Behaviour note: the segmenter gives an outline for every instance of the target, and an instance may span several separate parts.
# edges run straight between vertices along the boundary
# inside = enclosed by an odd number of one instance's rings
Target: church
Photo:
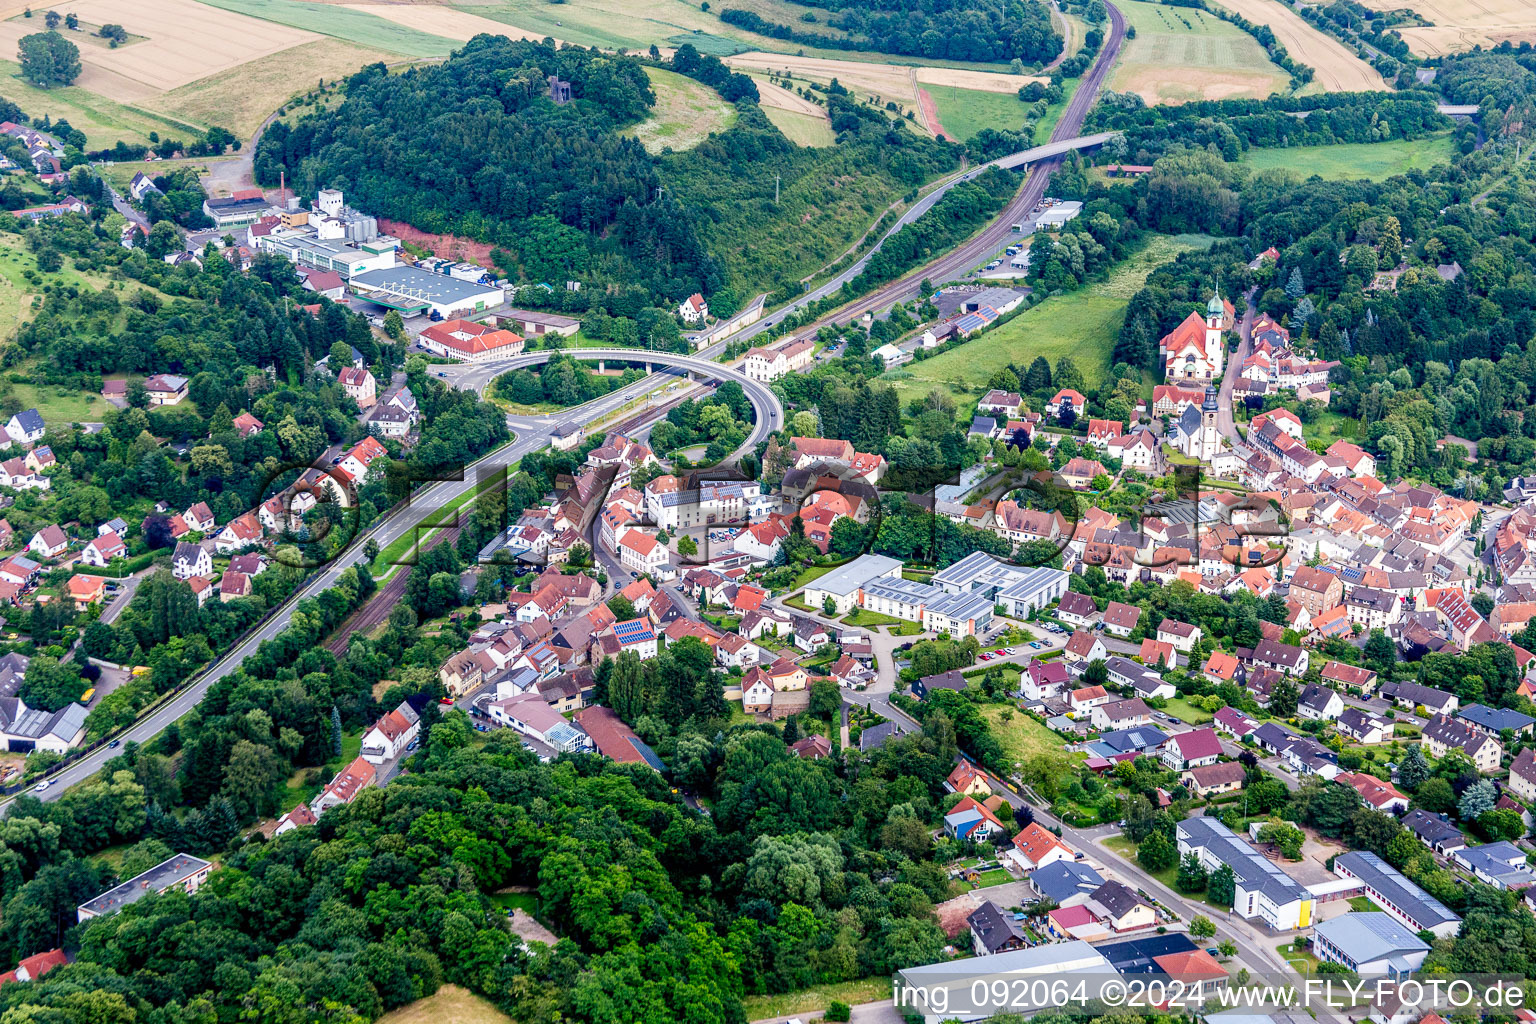
[[[1214,295],[1208,304],[1204,319],[1194,311],[1170,333],[1160,340],[1160,350],[1164,363],[1165,379],[1169,381],[1215,381],[1222,377],[1225,352],[1223,333],[1230,326],[1236,311],[1218,295]]]
[[[1203,404],[1199,408],[1191,405],[1173,422],[1174,443],[1176,448],[1185,455],[1209,464],[1221,450],[1223,440],[1217,424],[1218,414],[1218,400],[1217,389],[1213,386],[1206,386]]]

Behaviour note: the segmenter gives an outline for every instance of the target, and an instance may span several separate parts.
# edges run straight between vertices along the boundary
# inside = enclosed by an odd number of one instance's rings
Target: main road
[[[584,425],[604,416],[655,385],[648,380],[537,422],[536,428],[466,469],[463,480],[436,481],[414,495],[408,504],[353,540],[337,558],[325,566],[243,641],[204,670],[180,692],[117,736],[120,741],[147,742],[193,709],[214,683],[228,676],[265,641],[289,625],[296,602],[331,588],[346,569],[364,562],[363,545],[371,538],[383,548],[417,530],[430,514],[475,489],[479,478],[513,465],[524,456],[547,445],[550,433],[570,425]],[[1068,149],[1079,148],[1079,132],[1115,61],[1125,37],[1125,18],[1113,4],[1106,2],[1111,29],[1095,62],[1079,86],[1052,135],[1046,155],[1031,166],[1023,189],[990,226],[950,253],[889,284],[837,313],[845,321],[910,297],[924,278],[943,280],[959,275],[1001,246],[1013,228],[1044,196],[1049,177]],[[47,788],[35,794],[46,801],[99,772],[116,751],[103,746],[49,775]],[[690,370],[683,361],[706,363],[726,348],[722,341],[689,357],[647,353],[653,362]],[[807,304],[817,293],[830,294],[833,281],[729,340],[747,339],[782,319],[787,311]],[[768,417],[754,398],[759,415],[752,442],[783,426],[782,409],[774,398]],[[963,177],[958,176],[908,211],[893,231],[917,218]],[[1027,162],[1039,148],[995,161],[1010,168]],[[705,372],[717,378],[748,380],[739,374],[711,363]],[[861,271],[867,256],[834,281],[837,289]],[[633,350],[619,350],[609,358],[637,358]],[[8,799],[0,808],[2,814],[12,805]],[[534,426],[526,419],[517,425]]]
[[[215,683],[231,674],[266,641],[288,626],[296,603],[334,586],[344,570],[367,562],[363,553],[366,540],[376,540],[381,549],[419,529],[436,512],[476,488],[481,479],[513,465],[529,453],[547,446],[552,431],[570,425],[582,426],[611,413],[656,384],[648,379],[583,405],[556,413],[545,423],[514,417],[508,421],[530,429],[518,433],[513,441],[468,467],[460,480],[435,481],[417,492],[408,503],[372,528],[359,534],[336,559],[316,571],[314,576],[241,643],[214,662],[181,691],[117,736],[118,741],[145,743],[191,711]],[[769,388],[697,357],[661,355],[653,359],[720,379],[740,379],[760,417],[752,436],[764,437],[782,427],[782,409]],[[33,793],[45,801],[59,798],[67,788],[94,776],[119,751],[101,747],[49,775],[47,788]],[[0,806],[0,813],[9,812],[10,800]],[[622,350],[622,355],[633,358],[632,350]],[[528,354],[548,358],[550,352]]]

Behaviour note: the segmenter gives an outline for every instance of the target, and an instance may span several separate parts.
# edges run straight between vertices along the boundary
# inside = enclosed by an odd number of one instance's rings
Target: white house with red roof
[[[376,381],[370,371],[349,366],[341,369],[336,377],[348,396],[354,400],[360,409],[370,409],[377,401]]]
[[[351,448],[338,466],[343,469],[361,486],[369,481],[372,466],[376,460],[387,457],[387,450],[376,438],[366,437]]]
[[[706,320],[709,314],[707,301],[698,293],[694,293],[680,303],[678,309],[679,316],[688,324],[697,324]]]
[[[93,539],[81,553],[80,560],[82,564],[101,568],[105,568],[113,558],[125,557],[127,553],[126,546],[120,536],[114,532],[108,532]]]
[[[360,755],[340,773],[310,803],[310,809],[318,817],[331,807],[352,803],[363,790],[374,785],[377,778],[375,767]]]
[[[430,325],[419,334],[418,341],[422,348],[437,355],[469,362],[484,362],[522,354],[525,339],[513,332],[462,319],[454,319]]]
[[[640,529],[630,528],[623,533],[619,540],[617,552],[623,565],[635,573],[655,573],[667,565],[668,551],[654,536]]]
[[[1075,861],[1075,851],[1056,836],[1037,822],[1032,822],[1014,837],[1012,848],[1005,854],[1027,872],[1033,871],[1053,863]]]
[[[1081,392],[1068,388],[1062,388],[1046,403],[1045,410],[1046,415],[1052,418],[1059,418],[1064,407],[1070,406],[1077,415],[1081,416],[1087,405],[1087,399]]]
[[[371,764],[379,765],[398,758],[418,735],[420,728],[419,716],[407,701],[399,705],[374,723],[362,738],[361,756]]]

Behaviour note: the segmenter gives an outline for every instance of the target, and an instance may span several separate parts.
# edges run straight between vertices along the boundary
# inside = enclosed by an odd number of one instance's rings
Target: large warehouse
[[[405,313],[436,313],[444,320],[479,312],[501,305],[504,301],[503,290],[497,286],[474,283],[404,265],[383,269],[370,270],[352,277],[350,283],[354,294],[378,305]]]

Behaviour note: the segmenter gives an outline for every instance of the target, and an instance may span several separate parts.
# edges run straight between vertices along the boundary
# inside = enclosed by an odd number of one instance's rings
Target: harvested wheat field
[[[946,86],[968,90],[1012,94],[1016,94],[1020,88],[1032,82],[1049,83],[1050,79],[1044,76],[1018,75],[960,69],[929,67],[916,68],[917,82],[923,85]]]
[[[89,24],[118,23],[131,33],[147,38],[116,49],[90,46],[81,47],[81,59],[86,68],[100,74],[83,74],[76,84],[119,100],[137,100],[176,88],[261,57],[322,38],[316,34],[212,7],[190,0],[66,0],[50,7],[62,15],[74,14]],[[19,38],[33,30],[25,22],[0,21],[0,47],[14,51]]]
[[[1298,15],[1289,4],[1278,0],[1220,0],[1222,5],[1252,22],[1267,25],[1293,58],[1316,69],[1314,81],[1328,91],[1367,91],[1384,90],[1388,87],[1377,71],[1336,39],[1315,28]]]
[[[352,10],[383,18],[412,29],[448,38],[466,41],[478,34],[502,35],[514,39],[543,40],[543,34],[448,7],[425,3],[347,3],[342,5]]]
[[[167,92],[151,103],[155,109],[196,122],[221,125],[246,140],[285,98],[314,87],[320,79],[330,82],[350,75],[368,63],[397,61],[396,55],[332,39],[323,39],[271,54]]]
[[[1409,8],[1433,24],[1428,27],[1400,26],[1395,29],[1415,54],[1432,57],[1470,50],[1478,44],[1488,49],[1505,40],[1515,44],[1526,41],[1536,42],[1536,6],[1528,0],[1363,0],[1366,6],[1379,10]]]
[[[512,1019],[499,1011],[487,1000],[455,985],[443,985],[434,994],[389,1012],[379,1019],[378,1024],[512,1024]]]

